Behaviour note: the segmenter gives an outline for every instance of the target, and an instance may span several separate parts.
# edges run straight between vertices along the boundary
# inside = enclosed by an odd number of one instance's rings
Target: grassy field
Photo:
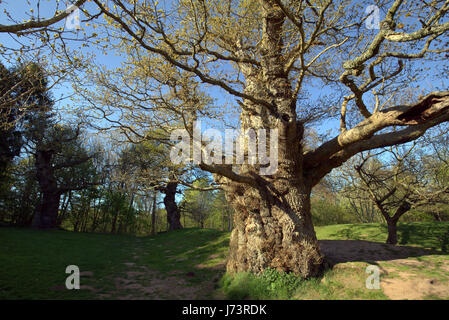
[[[324,226],[315,228],[327,255],[336,257],[333,268],[326,271],[322,278],[302,280],[287,274],[280,274],[274,270],[268,270],[260,276],[244,273],[231,278],[227,276],[223,277],[226,254],[228,249],[229,234],[210,229],[188,229],[146,237],[123,236],[36,230],[13,228],[0,228],[0,299],[222,299],[226,298],[245,299],[449,299],[449,256],[447,250],[449,223],[407,223],[399,226],[399,240],[401,245],[396,248],[382,244],[386,238],[386,227],[378,224]],[[77,265],[81,272],[81,290],[66,290],[65,285],[67,265]],[[367,277],[366,266],[374,264],[380,268],[381,286],[379,290],[365,288],[365,282]]]

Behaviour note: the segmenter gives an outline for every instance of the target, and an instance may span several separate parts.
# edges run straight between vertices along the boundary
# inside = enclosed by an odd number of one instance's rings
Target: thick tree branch
[[[331,140],[323,144],[313,151],[309,152],[304,155],[304,161],[305,175],[311,179],[312,185],[316,184],[320,179],[334,168],[339,166],[354,155],[360,152],[373,149],[405,143],[416,139],[421,136],[431,127],[444,122],[449,121],[449,91],[443,92],[432,92],[417,103],[412,105],[400,105],[389,108],[376,113],[363,121],[353,128],[343,132],[339,135]],[[395,126],[408,126],[404,129],[376,135],[374,134],[387,127],[392,127]]]

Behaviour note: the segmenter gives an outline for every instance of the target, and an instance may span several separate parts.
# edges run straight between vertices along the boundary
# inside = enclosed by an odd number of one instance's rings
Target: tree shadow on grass
[[[439,255],[444,253],[439,251],[421,248],[400,245],[398,246],[382,243],[363,240],[319,240],[319,244],[322,252],[325,256],[327,262],[332,266],[338,263],[353,262],[366,262],[372,264],[376,264],[377,261],[385,261],[430,255]]]
[[[330,235],[330,239],[339,239],[337,240],[319,240],[323,253],[330,264],[354,261],[363,261],[371,263],[378,261],[383,261],[430,255],[436,255],[447,254],[449,246],[449,223],[432,223],[398,223],[398,246],[381,243],[386,240],[387,234],[387,226],[383,224],[376,225],[368,224],[348,225],[334,233]]]
[[[432,222],[425,223],[425,222],[416,223],[410,222],[399,223],[397,228],[398,236],[398,243],[402,245],[411,245],[436,250],[448,251],[449,243],[449,223],[445,222],[436,223]],[[337,232],[339,233],[331,234],[332,238],[340,239],[361,240],[367,240],[381,242],[385,241],[387,238],[387,224],[379,224],[375,226],[368,224],[360,224],[358,225],[349,225]]]

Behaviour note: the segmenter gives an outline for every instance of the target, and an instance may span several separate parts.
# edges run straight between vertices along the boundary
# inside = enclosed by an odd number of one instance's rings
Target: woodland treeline
[[[55,221],[51,226],[81,232],[88,232],[146,234],[164,231],[170,228],[165,206],[173,205],[180,215],[177,219],[186,227],[206,227],[227,230],[232,229],[232,211],[227,204],[222,191],[211,186],[211,179],[194,168],[182,168],[185,172],[178,170],[178,174],[189,176],[182,181],[193,180],[192,185],[188,187],[170,181],[169,175],[174,173],[166,165],[166,146],[155,143],[128,144],[102,139],[82,129],[82,123],[72,123],[61,120],[61,113],[56,110],[46,80],[45,71],[36,63],[27,63],[8,69],[1,64],[1,87],[2,107],[0,217],[2,225],[32,226],[41,210],[56,210]]]
[[[152,141],[135,144],[106,139],[82,129],[82,123],[73,123],[62,120],[60,111],[56,110],[43,67],[31,62],[8,69],[1,65],[2,92],[1,179],[0,217],[2,225],[30,227],[41,209],[49,204],[56,206],[56,227],[77,232],[91,232],[144,235],[167,231],[170,227],[166,206],[174,206],[180,227],[213,228],[226,231],[232,230],[233,209],[227,202],[223,191],[214,184],[212,178],[194,167],[172,168],[166,159],[168,151],[166,145]],[[315,225],[355,223],[389,222],[397,213],[406,214],[400,221],[449,221],[449,164],[448,139],[441,130],[433,132],[433,137],[426,137],[411,144],[382,149],[356,157],[321,181],[311,193],[312,217]],[[311,129],[307,144],[312,144],[321,138]]]

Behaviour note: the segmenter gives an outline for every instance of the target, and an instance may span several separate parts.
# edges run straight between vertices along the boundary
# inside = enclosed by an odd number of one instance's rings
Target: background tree
[[[218,220],[216,226],[220,225],[221,230],[231,232],[233,227],[233,213],[234,215],[233,209],[226,200],[225,194],[222,189],[215,191],[214,195],[212,207],[212,213],[216,218]]]
[[[76,148],[73,143],[71,151],[69,145],[72,139],[67,139],[70,131],[75,135],[79,135],[79,130],[72,130],[68,127],[56,125],[50,113],[54,103],[49,94],[49,87],[48,76],[42,66],[37,63],[23,63],[10,71],[3,67],[0,68],[2,73],[2,90],[0,98],[2,119],[1,123],[3,131],[1,146],[2,167],[4,170],[14,157],[19,155],[25,142],[32,148],[34,157],[32,162],[35,168],[34,172],[39,181],[42,203],[35,210],[35,225],[39,227],[56,227],[57,223],[56,219],[60,195],[69,190],[67,183],[64,188],[57,189],[57,178],[54,172],[59,169],[71,170],[70,168],[85,161],[71,159],[79,157],[80,148]],[[24,218],[25,213],[18,215],[19,220],[12,223],[23,224],[28,220]],[[25,184],[31,187],[28,174],[24,174]],[[73,175],[66,175],[66,181],[75,179]],[[40,222],[40,217],[48,215],[44,222]],[[61,160],[65,155],[68,159],[66,163]],[[39,208],[43,208],[42,214]],[[2,174],[6,171],[2,170]]]
[[[311,195],[311,214],[314,225],[327,225],[351,223],[354,221],[348,211],[344,204],[344,200],[338,192],[337,186],[338,184],[338,178],[328,176],[313,188]]]
[[[211,210],[214,197],[213,191],[203,191],[196,189],[189,189],[184,191],[184,198],[181,205],[183,209],[183,213],[192,220],[197,223],[197,226],[201,228],[205,228],[206,224],[206,220],[211,216]],[[194,187],[203,188],[207,187],[208,185],[207,181],[203,180],[196,180],[193,185]]]
[[[360,223],[371,223],[384,221],[376,206],[370,198],[370,194],[368,193],[355,169],[354,169],[360,159],[354,157],[345,163],[333,173],[332,180],[335,184],[338,195],[342,200],[345,205],[345,209],[351,212],[356,217],[356,221]]]
[[[35,157],[35,170],[40,189],[42,200],[40,204],[36,209],[33,221],[33,227],[38,228],[55,228],[58,224],[58,214],[61,195],[72,190],[82,190],[95,183],[91,175],[82,176],[78,175],[73,176],[67,174],[78,166],[80,166],[88,161],[91,157],[80,143],[79,138],[80,130],[54,124],[46,124],[45,128],[39,129],[41,136],[37,138],[33,152]],[[68,171],[66,174],[67,179],[59,179],[61,171]],[[48,121],[47,118],[42,121]]]
[[[42,202],[36,207],[33,219],[33,227],[40,228],[55,228],[58,222],[57,218],[60,202],[60,198],[62,194],[71,190],[81,190],[94,181],[86,181],[87,177],[83,177],[67,174],[65,181],[58,180],[57,172],[63,172],[71,169],[86,162],[91,158],[80,142],[80,127],[74,128],[67,125],[60,125],[56,123],[55,116],[52,112],[53,102],[49,94],[47,81],[44,70],[39,65],[29,65],[36,77],[32,78],[33,95],[28,96],[39,109],[27,115],[24,133],[28,145],[34,157],[34,161],[36,177],[39,184]]]
[[[176,196],[178,185],[178,180],[175,173],[182,170],[172,165],[167,157],[168,152],[166,144],[149,141],[145,141],[137,144],[133,144],[128,148],[124,149],[121,158],[122,164],[128,168],[123,173],[132,176],[132,180],[143,190],[152,190],[153,193],[160,192],[164,194],[164,203],[167,216],[167,224],[170,230],[174,230],[182,228],[180,221],[180,214],[176,202]]]
[[[34,160],[31,156],[17,161],[13,164],[8,166],[8,171],[3,173],[5,178],[2,182],[2,187],[0,190],[0,223],[4,223],[8,225],[25,226],[30,226],[32,221],[34,209],[38,204],[40,200],[39,195],[39,187],[35,177],[34,164]]]
[[[445,183],[441,184],[441,179],[435,179],[438,175],[438,171],[442,169],[440,164],[438,170],[425,159],[432,156],[428,154],[417,155],[412,153],[413,149],[417,147],[415,143],[411,147],[403,149],[396,147],[389,148],[376,157],[372,154],[362,156],[362,161],[354,168],[360,179],[361,185],[358,187],[366,192],[373,203],[382,215],[386,222],[388,227],[388,237],[386,242],[390,244],[397,244],[397,224],[400,218],[412,209],[433,204],[448,202],[449,186]]]
[[[22,136],[24,133],[24,129],[28,124],[32,113],[41,110],[46,110],[50,100],[45,94],[48,85],[44,71],[37,63],[22,63],[8,69],[4,65],[0,63],[0,161],[0,169],[2,173],[15,157],[19,155],[24,142]]]

